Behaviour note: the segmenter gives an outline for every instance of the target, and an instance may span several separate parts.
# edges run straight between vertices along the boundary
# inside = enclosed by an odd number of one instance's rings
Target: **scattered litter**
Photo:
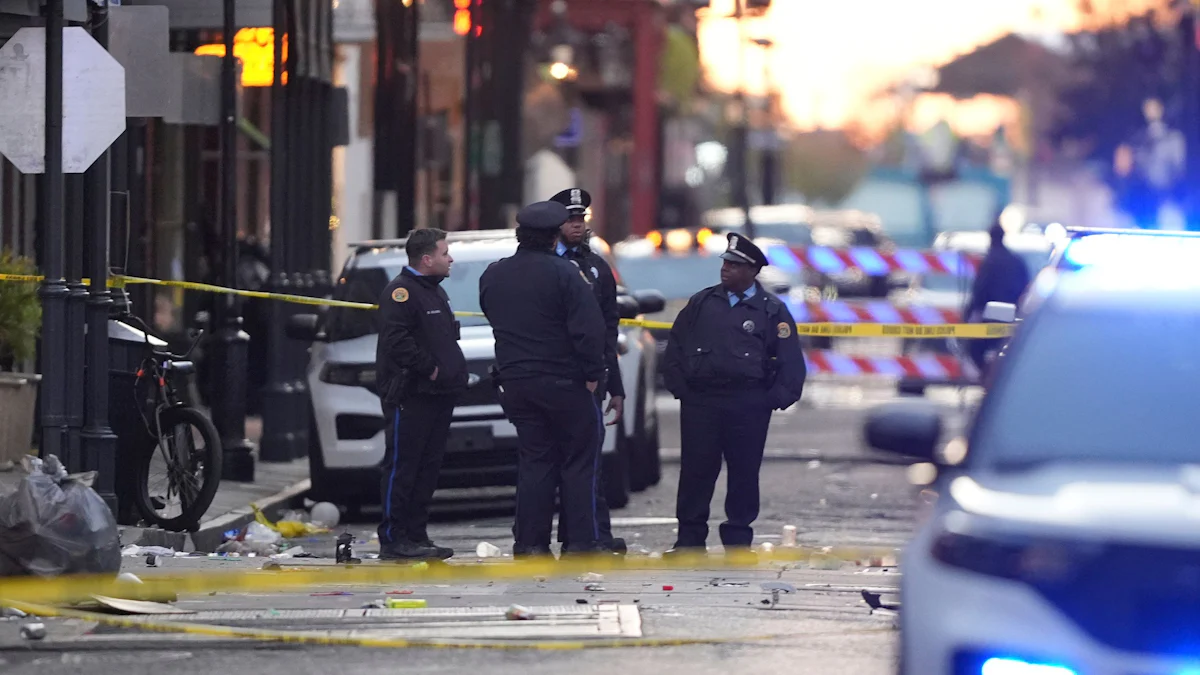
[[[543,576],[535,576],[534,579],[536,582],[543,583],[547,581],[547,577]]]
[[[309,522],[310,519],[309,514],[301,510],[292,509],[284,512],[280,517],[280,521],[305,522]]]
[[[332,528],[337,526],[340,522],[340,511],[334,504],[327,502],[319,502],[310,509],[311,520],[314,525],[322,526],[326,528]]]
[[[795,526],[791,525],[784,525],[782,532],[782,540],[781,545],[785,547],[796,547],[796,537],[797,531]]]
[[[122,557],[138,557],[150,555],[154,555],[168,557],[174,557],[179,554],[172,548],[157,546],[145,546],[131,545],[121,550]]]
[[[116,574],[121,568],[121,547],[119,531],[111,510],[90,486],[95,476],[94,472],[69,476],[57,457],[49,454],[44,460],[27,455],[20,461],[25,474],[11,492],[0,494],[0,577],[30,575],[45,577],[84,573],[99,574]]]
[[[585,585],[584,590],[591,592],[602,592],[606,589],[600,584],[596,583],[592,583]]]
[[[662,588],[663,591],[672,591],[674,590],[674,586],[672,585],[663,585]]]
[[[249,530],[256,524],[263,526],[284,538],[289,539],[326,533],[330,530],[319,522],[310,523],[292,520],[282,520],[272,523],[256,505],[252,503],[251,507],[255,514],[255,522],[246,530],[249,537]]]
[[[748,587],[750,582],[733,582],[718,578],[710,580],[709,585],[715,587]]]
[[[577,581],[586,583],[589,582],[598,582],[603,581],[604,578],[603,575],[596,573],[586,573],[577,579]]]
[[[883,609],[893,611],[898,611],[901,606],[897,603],[885,603],[881,602],[881,594],[862,589],[861,594],[863,599],[871,609],[871,613],[878,609]]]
[[[781,593],[791,594],[796,592],[795,587],[789,584],[781,582],[767,582],[760,585],[764,592],[770,592],[771,596],[769,600],[764,599],[761,604],[768,604],[773,608],[778,604]]]
[[[535,618],[534,614],[529,608],[519,605],[514,604],[507,610],[505,615],[507,620],[531,620]]]
[[[22,638],[29,640],[43,640],[46,636],[46,629],[44,623],[38,622],[30,622],[22,625],[20,629],[20,634]]]
[[[386,595],[411,595],[415,591],[409,590],[394,590],[386,592]]]
[[[418,609],[427,607],[427,601],[423,599],[411,599],[387,598],[386,601],[387,608],[392,609]]]
[[[808,469],[815,469],[821,467],[821,461],[815,459],[809,461],[807,465]]]
[[[0,607],[0,618],[24,618],[28,615],[21,610],[9,607]]]
[[[383,599],[379,599],[363,605],[362,609],[386,609],[387,607],[386,603]]]
[[[311,593],[310,596],[315,597],[340,596],[352,596],[353,593],[346,591],[335,591],[333,592],[323,592]]]
[[[872,500],[874,500],[878,499],[878,496],[880,496],[876,493],[872,493],[870,496],[871,501]]]
[[[161,560],[162,560],[160,556],[152,554],[146,555],[145,562],[146,566],[151,567],[157,568],[162,566]]]
[[[500,557],[502,554],[502,550],[498,547],[488,542],[481,542],[477,545],[476,552],[477,557],[482,558]]]
[[[271,558],[275,560],[284,559],[288,559],[296,557],[304,557],[305,552],[302,546],[296,546],[287,549],[279,553],[271,555]]]
[[[91,600],[98,605],[99,609],[134,615],[141,614],[189,614],[194,612],[181,609],[167,603],[146,601],[97,595],[91,595]]]
[[[577,604],[585,605],[589,603],[590,602],[586,599],[579,598],[575,600]]]
[[[361,563],[361,559],[355,557],[352,545],[354,539],[352,533],[345,532],[337,537],[335,548],[335,562],[338,564],[357,564]]]
[[[118,575],[117,580],[120,582],[143,584],[142,580],[134,574],[127,572],[125,572]]]
[[[764,542],[760,545],[760,549],[765,553],[769,553],[773,552],[774,548],[774,544],[770,542]]]

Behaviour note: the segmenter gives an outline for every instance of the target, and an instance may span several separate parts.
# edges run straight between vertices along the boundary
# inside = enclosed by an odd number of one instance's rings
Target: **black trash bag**
[[[27,474],[10,494],[0,495],[0,576],[86,574],[117,574],[121,565],[119,530],[114,517],[106,504],[90,486],[91,474],[68,476],[56,456],[51,455],[44,461],[29,456],[22,462]]]

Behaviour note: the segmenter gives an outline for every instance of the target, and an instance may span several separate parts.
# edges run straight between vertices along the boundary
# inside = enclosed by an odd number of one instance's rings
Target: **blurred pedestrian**
[[[567,208],[556,202],[539,202],[523,208],[517,215],[517,253],[489,265],[480,279],[480,307],[493,328],[497,364],[494,372],[504,413],[517,429],[519,444],[519,466],[513,554],[519,557],[551,554],[550,543],[556,490],[561,488],[564,516],[568,523],[569,553],[601,551],[598,511],[598,446],[603,426],[603,414],[594,396],[605,373],[604,318],[582,270],[554,253],[561,226],[569,219]]]
[[[1030,273],[1023,259],[1004,245],[1005,231],[998,218],[989,230],[990,246],[977,272],[969,301],[964,313],[967,322],[980,322],[988,301],[1018,304],[1030,282]],[[968,353],[982,375],[987,369],[987,353],[1003,345],[1003,338],[992,339],[972,339],[968,341]]]
[[[384,413],[386,446],[381,491],[384,514],[378,529],[382,559],[444,559],[453,556],[453,549],[434,545],[427,533],[430,503],[437,484],[454,409],[458,396],[467,389],[468,374],[465,358],[458,344],[459,328],[445,291],[439,284],[451,274],[452,261],[445,232],[437,229],[416,229],[406,238],[408,264],[386,288],[379,300],[380,328],[377,350],[377,385]]]
[[[606,379],[594,392],[598,405],[603,405],[606,394],[610,397],[604,414],[615,413],[607,426],[619,424],[623,415],[625,394],[618,364],[617,347],[620,316],[617,304],[617,284],[613,272],[602,256],[592,251],[587,242],[589,232],[586,222],[586,214],[591,202],[591,195],[578,187],[557,192],[550,200],[565,205],[569,215],[567,222],[561,226],[555,250],[557,254],[571,262],[584,273],[585,280],[589,282],[602,313],[605,325],[605,360],[607,372]],[[598,478],[597,503],[601,542],[605,547],[620,553],[626,552],[626,541],[612,536],[610,511],[605,498],[604,476],[602,471]],[[558,539],[564,550],[568,551],[568,521],[560,512]],[[596,446],[598,467],[605,433],[601,426],[599,441]]]
[[[677,501],[678,536],[670,554],[706,550],[710,504],[723,459],[727,468],[726,520],[720,525],[719,534],[727,554],[748,553],[753,541],[753,524],[759,513],[759,476],[772,410],[784,410],[800,400],[807,372],[794,321],[787,307],[755,279],[768,260],[760,249],[747,238],[730,232],[720,274],[721,283],[702,290],[691,297],[671,328],[665,355],[664,376],[668,390],[681,401],[681,462]]]

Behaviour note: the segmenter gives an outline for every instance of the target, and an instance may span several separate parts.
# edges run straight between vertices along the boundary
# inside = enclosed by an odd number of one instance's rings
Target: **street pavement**
[[[31,642],[19,637],[20,619],[0,620],[0,673],[47,675],[88,671],[125,675],[173,670],[183,674],[229,670],[250,673],[393,673],[397,667],[424,673],[479,671],[533,673],[612,673],[614,666],[638,672],[680,668],[693,673],[727,673],[749,668],[819,673],[885,674],[895,670],[895,615],[887,610],[872,611],[861,598],[862,589],[894,590],[900,581],[895,559],[853,559],[837,563],[776,565],[764,557],[755,569],[606,572],[596,588],[576,577],[437,583],[363,587],[330,586],[285,592],[180,596],[174,607],[182,611],[273,610],[246,621],[255,628],[285,627],[329,634],[476,639],[498,629],[495,621],[457,622],[443,612],[494,607],[498,613],[516,602],[542,613],[581,611],[602,617],[614,604],[633,609],[634,622],[624,614],[619,628],[649,638],[711,638],[712,644],[585,649],[581,651],[419,648],[407,649],[293,645],[133,631],[62,619],[46,619],[47,638]],[[897,549],[907,540],[921,503],[918,489],[907,482],[905,464],[862,448],[861,425],[867,408],[895,397],[888,385],[812,383],[800,407],[775,415],[762,474],[762,513],[756,525],[756,543],[780,544],[784,525],[795,525],[800,545]],[[613,512],[614,532],[628,541],[633,557],[669,549],[675,536],[674,503],[678,473],[678,403],[660,399],[664,474],[660,484],[632,497],[629,506]],[[484,541],[511,552],[512,499],[505,491],[439,494],[431,536],[456,550],[452,565],[503,564],[503,559],[479,560],[475,548]],[[375,514],[367,510],[360,522],[342,523],[331,533],[294,542],[324,559],[283,560],[284,565],[331,563],[336,533],[354,532],[356,554],[373,566]],[[262,558],[166,558],[160,568],[150,568],[141,557],[128,557],[124,569],[142,577],[158,574],[261,569]],[[287,610],[350,610],[346,616],[362,616],[361,607],[391,597],[424,599],[429,610],[413,610],[385,625],[363,626],[363,620]],[[962,425],[964,402],[954,390],[933,390],[928,396],[943,406],[951,433]],[[724,475],[713,500],[709,554],[721,554],[715,530],[723,515]],[[782,595],[774,607],[762,583],[789,583],[797,592]],[[530,622],[529,629],[563,631],[569,622]]]

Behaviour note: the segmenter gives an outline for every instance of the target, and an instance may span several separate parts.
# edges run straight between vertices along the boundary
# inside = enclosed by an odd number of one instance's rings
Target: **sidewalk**
[[[254,503],[271,517],[275,517],[288,503],[304,494],[309,488],[309,467],[307,458],[283,463],[257,462],[254,483],[241,483],[222,481],[212,504],[202,520],[200,529],[193,533],[167,532],[159,529],[130,526],[121,527],[121,538],[123,546],[131,544],[165,546],[180,550],[212,551],[220,545],[222,535],[225,531],[246,526],[254,517],[250,504]],[[7,493],[15,488],[23,475],[19,465],[9,470],[0,470],[0,493]],[[261,435],[261,420],[255,416],[247,419],[246,436],[257,445]]]

